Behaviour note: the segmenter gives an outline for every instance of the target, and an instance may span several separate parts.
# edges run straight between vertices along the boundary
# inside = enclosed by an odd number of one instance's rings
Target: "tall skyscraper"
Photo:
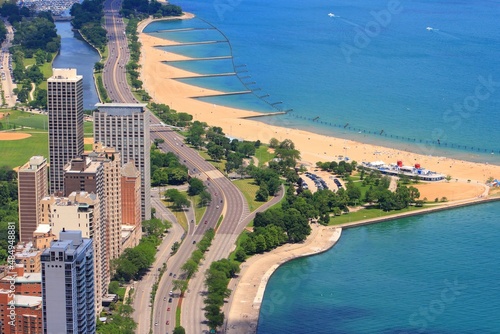
[[[140,173],[132,161],[130,161],[122,166],[122,172],[121,180],[122,202],[121,201],[122,208],[122,230],[124,238],[123,248],[134,247],[138,244],[142,236],[141,211]]]
[[[116,148],[121,153],[122,165],[130,161],[134,161],[135,165],[141,173],[141,218],[148,221],[151,217],[150,186],[150,145],[151,145],[149,128],[150,124],[149,113],[143,104],[114,103],[102,104],[98,103],[96,106],[98,110],[94,112],[94,138],[95,142],[100,142],[107,146]]]
[[[92,239],[94,259],[95,264],[94,269],[95,276],[94,280],[95,296],[94,294],[96,312],[99,313],[102,309],[102,299],[107,293],[110,280],[109,271],[109,258],[107,254],[107,249],[105,237],[103,233],[103,223],[100,212],[100,198],[94,193],[90,194],[86,192],[73,192],[67,197],[56,197],[52,195],[41,200],[43,214],[42,219],[43,223],[50,224],[52,233],[57,235],[64,230],[70,230],[79,231],[83,237]]]
[[[33,233],[36,229],[40,221],[41,210],[40,205],[40,200],[48,194],[47,161],[43,156],[33,156],[29,161],[18,170],[18,190],[19,212],[20,241],[27,242],[33,239]]]
[[[110,260],[117,259],[122,253],[121,240],[122,209],[121,204],[121,155],[116,149],[102,145],[102,143],[94,143],[92,152],[84,155],[94,162],[99,162],[103,165],[104,177],[104,191],[103,191],[105,210],[106,240]]]
[[[47,98],[47,102],[49,133],[50,193],[55,193],[59,194],[64,190],[63,181],[63,167],[73,158],[81,155],[84,151],[83,108],[83,77],[77,74],[76,69],[59,69],[53,68],[53,76],[48,79]]]
[[[94,299],[94,258],[92,240],[82,238],[81,231],[63,231],[60,234],[59,240],[52,242],[51,247],[45,250],[41,256],[42,266],[42,292],[43,326],[43,334],[62,333],[96,333],[96,315]]]

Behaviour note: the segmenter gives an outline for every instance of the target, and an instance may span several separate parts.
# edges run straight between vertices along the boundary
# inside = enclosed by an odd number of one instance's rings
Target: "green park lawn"
[[[266,202],[259,202],[254,199],[259,188],[259,187],[254,181],[254,179],[240,179],[238,180],[234,180],[233,183],[243,194],[249,206],[251,213]]]
[[[24,131],[22,132],[31,134],[31,137],[19,140],[0,141],[0,149],[2,162],[0,162],[0,165],[12,168],[26,164],[32,156],[41,155],[47,158],[48,156],[48,136],[46,132],[32,132]]]
[[[268,151],[269,147],[266,145],[261,145],[256,151],[254,156],[258,159],[259,163],[258,162],[258,167],[261,167],[270,161],[275,157],[275,154]]]
[[[195,196],[188,196],[189,200],[190,199],[194,209],[196,224],[198,224],[203,216],[207,208],[206,206],[199,206],[200,200],[199,194]]]

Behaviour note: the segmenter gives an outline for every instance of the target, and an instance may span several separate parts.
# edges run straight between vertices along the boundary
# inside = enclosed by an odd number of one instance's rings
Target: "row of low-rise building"
[[[151,219],[150,195],[149,118],[144,104],[97,104],[98,109],[94,114],[94,142],[92,152],[84,152],[83,121],[83,99],[82,76],[78,75],[75,69],[53,69],[53,76],[49,78],[47,91],[50,169],[46,157],[35,156],[18,170],[19,232],[21,242],[16,251],[16,261],[23,269],[22,273],[7,273],[7,279],[14,277],[21,282],[23,276],[36,278],[38,288],[31,292],[16,283],[14,290],[0,286],[0,305],[1,333],[95,333],[95,321],[102,308],[102,300],[106,297],[110,279],[110,261],[119,257],[125,248],[137,246],[142,234],[141,220]],[[15,327],[7,326],[8,311],[6,307],[10,302],[17,305]]]

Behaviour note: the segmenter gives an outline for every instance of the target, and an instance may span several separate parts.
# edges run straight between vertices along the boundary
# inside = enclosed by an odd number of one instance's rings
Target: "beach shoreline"
[[[232,278],[227,288],[233,289],[230,299],[224,306],[224,312],[227,316],[223,332],[228,333],[243,334],[256,333],[261,306],[268,281],[277,269],[285,263],[298,258],[320,254],[327,251],[333,247],[340,238],[342,229],[334,226],[324,226],[313,224],[311,233],[303,243],[295,244],[286,244],[266,253],[262,254],[254,255],[241,264],[241,271],[237,278]]]
[[[261,302],[268,280],[277,268],[282,264],[296,258],[316,254],[332,248],[338,239],[327,237],[325,231],[338,231],[339,238],[341,229],[386,221],[412,215],[419,215],[431,212],[451,209],[467,205],[486,203],[500,198],[488,198],[489,188],[485,183],[489,177],[500,178],[500,166],[414,153],[306,131],[266,124],[251,117],[267,116],[264,113],[216,105],[192,99],[193,96],[206,96],[221,93],[217,91],[188,85],[173,79],[185,76],[192,76],[197,74],[170,66],[164,61],[175,60],[185,60],[190,58],[161,50],[155,47],[179,44],[178,42],[162,39],[142,33],[142,29],[153,20],[149,19],[139,25],[139,39],[142,44],[141,67],[141,78],[144,88],[153,98],[156,103],[163,103],[180,112],[186,112],[192,115],[194,119],[215,126],[221,127],[227,136],[244,140],[258,140],[267,144],[271,138],[292,140],[300,152],[303,165],[314,171],[316,161],[339,161],[340,157],[347,157],[360,163],[381,160],[390,163],[401,161],[409,165],[419,164],[428,169],[451,177],[451,182],[442,181],[415,185],[427,190],[429,200],[445,197],[453,201],[414,212],[335,226],[321,227],[313,224],[313,232],[304,244],[292,244],[282,246],[268,253],[253,256],[242,264],[242,271],[239,277],[231,281],[228,287],[235,289],[231,296],[231,301],[226,308],[227,321],[226,323],[227,333],[256,333]],[[317,249],[317,253],[310,250],[313,243]],[[258,260],[266,264],[257,265]]]
[[[240,266],[241,271],[238,277],[232,279],[227,287],[233,289],[230,299],[223,309],[227,317],[223,330],[224,333],[235,333],[256,334],[260,312],[265,291],[270,278],[279,267],[288,262],[298,258],[317,255],[327,251],[333,247],[340,239],[342,230],[352,228],[381,223],[403,218],[459,208],[467,206],[476,205],[500,201],[500,197],[459,200],[452,203],[441,204],[420,210],[383,217],[330,226],[324,226],[312,224],[312,232],[303,244],[286,244],[270,252],[251,256]]]
[[[176,68],[165,63],[172,60],[185,60],[190,58],[161,50],[157,46],[175,45],[180,43],[148,35],[142,31],[149,23],[158,20],[148,19],[140,23],[138,30],[141,44],[141,78],[144,88],[156,103],[163,103],[180,112],[186,112],[192,115],[194,119],[215,126],[221,127],[225,134],[233,138],[255,141],[259,140],[263,143],[268,143],[272,137],[279,140],[290,139],[301,153],[301,163],[306,166],[314,167],[317,161],[337,161],[342,157],[347,157],[360,163],[381,160],[387,163],[394,163],[399,160],[405,164],[412,166],[417,163],[427,169],[450,176],[455,183],[484,185],[489,177],[500,178],[500,166],[496,165],[453,159],[445,157],[425,155],[329,136],[301,130],[266,124],[258,120],[258,116],[265,115],[265,113],[216,105],[194,99],[193,96],[208,96],[222,93],[218,91],[190,85],[173,79],[188,76],[195,76],[195,73]],[[448,182],[440,182],[439,196],[452,198],[456,190],[446,190]],[[185,14],[186,20],[195,16],[191,14]]]

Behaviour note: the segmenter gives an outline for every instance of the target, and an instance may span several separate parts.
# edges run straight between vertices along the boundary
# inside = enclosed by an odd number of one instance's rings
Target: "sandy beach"
[[[426,198],[431,201],[445,197],[456,205],[462,202],[482,201],[487,197],[489,189],[484,183],[489,177],[500,178],[500,166],[459,160],[443,157],[419,154],[322,135],[300,130],[268,125],[245,117],[261,115],[260,113],[201,102],[190,97],[197,96],[206,96],[222,93],[216,91],[188,85],[174,80],[176,78],[196,76],[198,74],[171,67],[164,62],[175,60],[184,60],[190,58],[159,50],[157,46],[173,45],[178,43],[140,33],[139,37],[142,44],[141,73],[144,88],[157,103],[165,103],[175,110],[193,115],[194,119],[216,126],[220,126],[228,136],[248,140],[258,140],[267,144],[271,138],[292,140],[301,154],[302,163],[313,171],[316,162],[338,160],[338,156],[348,156],[359,163],[380,160],[391,164],[401,159],[405,165],[419,164],[426,169],[451,176],[450,182],[421,183],[416,186],[421,194],[421,199]],[[269,278],[279,265],[294,258],[321,252],[331,248],[342,234],[340,228],[313,225],[312,232],[305,243],[285,245],[268,253],[252,257],[240,266],[242,270],[238,278],[231,281],[228,287],[234,291],[225,310],[227,317],[225,328],[226,333],[255,333],[263,294]],[[139,32],[151,21],[147,20],[139,25]]]
[[[483,191],[478,187],[472,191],[470,184],[483,185],[489,177],[500,178],[500,166],[458,160],[442,157],[419,154],[322,135],[300,130],[268,125],[246,117],[260,115],[256,112],[211,104],[190,98],[194,96],[206,96],[221,93],[216,91],[188,85],[172,79],[189,76],[196,76],[197,74],[166,65],[165,61],[189,59],[190,58],[159,50],[157,46],[173,45],[179,43],[140,33],[139,37],[142,44],[141,69],[141,78],[144,87],[157,103],[165,103],[177,111],[190,113],[197,120],[206,122],[210,125],[222,127],[225,133],[232,137],[249,140],[259,140],[266,144],[273,137],[281,141],[285,139],[291,139],[301,153],[302,164],[313,166],[318,161],[328,161],[337,160],[339,155],[348,156],[359,163],[381,160],[387,163],[394,163],[401,159],[405,165],[412,165],[418,162],[423,168],[451,176],[452,182],[440,182],[431,186],[422,186],[427,189],[423,192],[427,198],[442,197],[461,199],[469,196],[474,197]],[[469,183],[465,196],[460,195],[455,183]],[[151,21],[145,21],[139,27],[140,31]]]

